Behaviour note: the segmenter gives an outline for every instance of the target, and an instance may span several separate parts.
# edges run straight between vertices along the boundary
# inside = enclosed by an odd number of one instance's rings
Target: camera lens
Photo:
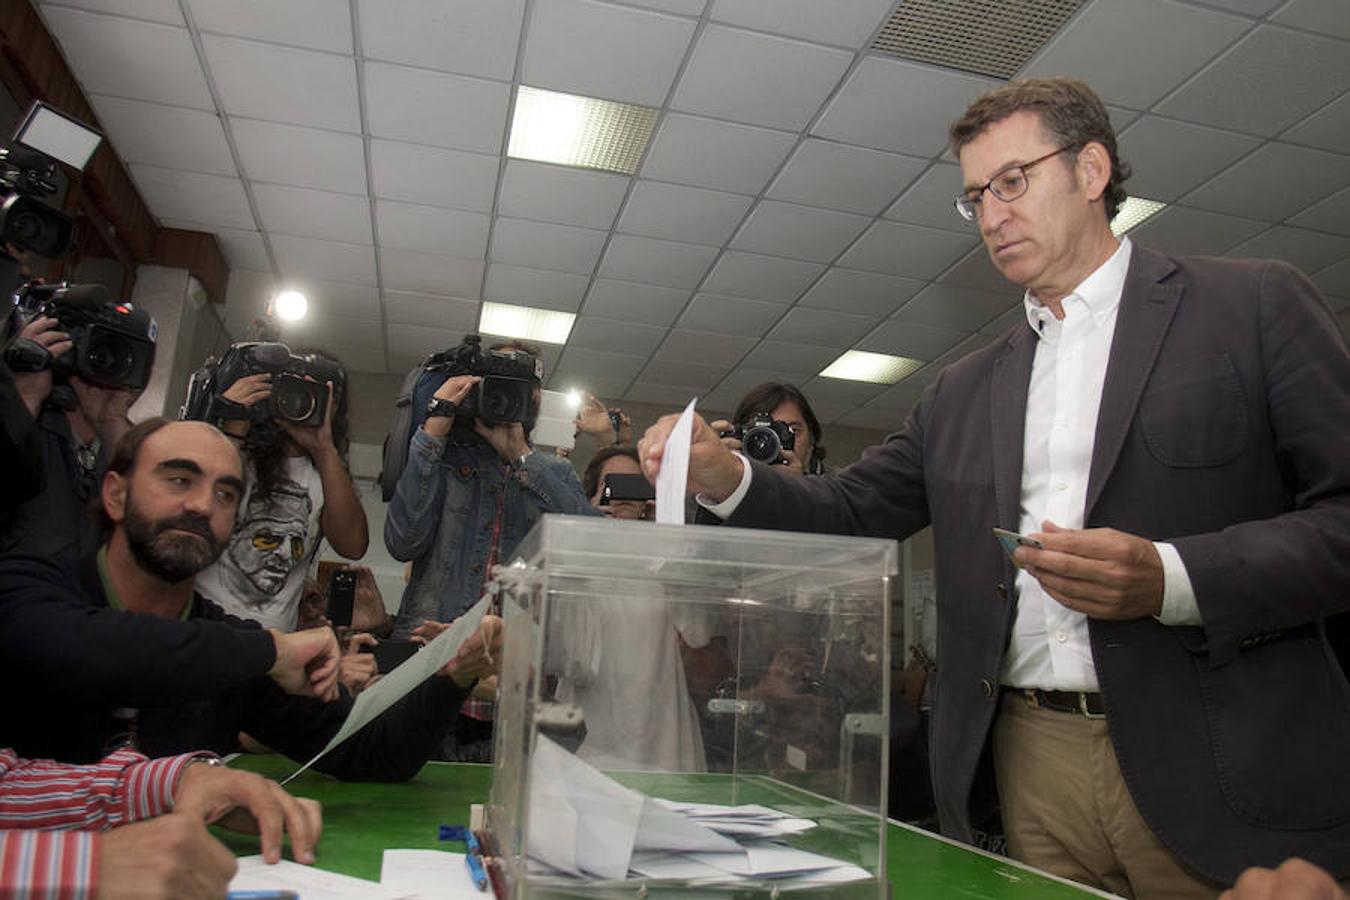
[[[777,460],[781,451],[781,443],[779,438],[772,428],[761,426],[747,430],[742,440],[742,445],[746,454],[752,459],[767,463],[771,463]]]
[[[483,418],[495,421],[521,421],[525,418],[521,392],[514,383],[489,377],[480,384],[479,413]]]
[[[316,408],[317,401],[315,395],[305,385],[292,382],[280,381],[274,390],[272,397],[279,416],[287,421],[300,422],[312,415]]]
[[[90,377],[102,382],[119,384],[127,382],[136,362],[132,346],[124,339],[105,331],[95,331],[90,334],[83,356]]]

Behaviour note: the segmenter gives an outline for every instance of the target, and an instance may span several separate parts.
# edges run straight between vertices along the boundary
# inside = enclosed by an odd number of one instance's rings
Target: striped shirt
[[[84,900],[95,897],[99,847],[97,832],[166,813],[173,809],[173,794],[180,772],[191,760],[212,754],[192,753],[152,760],[132,750],[117,750],[95,765],[75,766],[47,760],[26,760],[7,749],[0,749],[0,897],[11,900],[41,897],[45,900]]]

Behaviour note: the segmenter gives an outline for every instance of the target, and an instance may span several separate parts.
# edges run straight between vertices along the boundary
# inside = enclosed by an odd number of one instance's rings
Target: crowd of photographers
[[[251,747],[306,760],[335,733],[358,693],[465,612],[483,594],[494,568],[546,512],[650,519],[653,492],[640,472],[628,416],[588,396],[574,423],[598,445],[581,479],[565,455],[534,447],[530,437],[540,412],[542,375],[539,349],[519,342],[483,348],[476,337],[433,357],[416,374],[400,450],[385,459],[390,496],[384,536],[389,553],[410,565],[396,617],[388,613],[369,568],[316,560],[322,542],[350,561],[364,557],[369,541],[366,515],[348,469],[348,391],[343,364],[328,354],[266,341],[235,344],[192,376],[180,420],[129,421],[128,411],[147,384],[154,359],[155,322],[129,303],[108,300],[102,289],[33,283],[21,287],[5,320],[0,378],[0,454],[9,473],[0,509],[0,632],[15,649],[0,665],[4,675],[36,686],[15,701],[0,731],[0,872],[6,895],[84,887],[91,896],[113,896],[132,883],[141,896],[214,896],[235,867],[204,825],[216,823],[259,833],[267,859],[279,859],[282,834],[289,835],[296,860],[311,861],[321,827],[319,809],[254,775],[219,767],[219,756]],[[490,615],[438,677],[318,765],[341,778],[402,780],[431,758],[489,760],[501,620]],[[756,458],[813,473],[821,466],[820,426],[804,397],[789,385],[764,385],[724,425],[726,441]],[[4,798],[82,779],[102,785],[100,797],[78,795],[17,807]],[[595,731],[591,745],[624,743]],[[23,867],[34,855],[60,864]],[[170,859],[150,860],[161,844]]]

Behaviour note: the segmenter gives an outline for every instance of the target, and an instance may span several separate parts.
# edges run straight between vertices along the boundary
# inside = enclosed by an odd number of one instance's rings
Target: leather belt
[[[1016,688],[1008,688],[1016,695],[1024,699],[1027,704],[1032,707],[1079,715],[1092,719],[1105,718],[1106,712],[1102,694],[1095,692],[1085,692]]]

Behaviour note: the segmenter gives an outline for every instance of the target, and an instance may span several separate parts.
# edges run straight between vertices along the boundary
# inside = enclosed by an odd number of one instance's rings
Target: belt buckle
[[[1084,717],[1090,719],[1106,719],[1105,713],[1097,714],[1090,712],[1087,703],[1087,692],[1077,692],[1078,700],[1079,710]]]

